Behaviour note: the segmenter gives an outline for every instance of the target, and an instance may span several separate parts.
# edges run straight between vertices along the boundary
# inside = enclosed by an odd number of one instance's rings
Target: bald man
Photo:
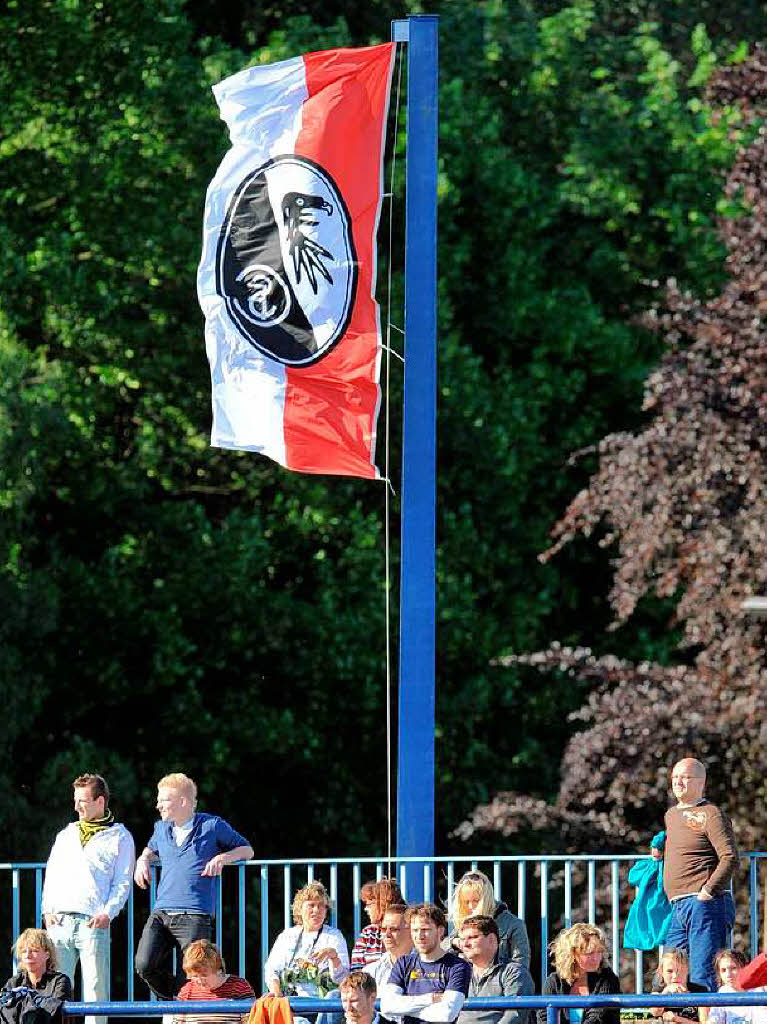
[[[671,787],[677,802],[665,815],[666,838],[664,872],[664,887],[674,914],[664,946],[682,948],[688,952],[690,964],[689,979],[713,991],[717,988],[713,964],[715,953],[729,945],[729,933],[734,923],[735,909],[729,886],[739,858],[731,823],[724,813],[704,797],[707,769],[698,759],[686,758],[674,765],[671,776]]]

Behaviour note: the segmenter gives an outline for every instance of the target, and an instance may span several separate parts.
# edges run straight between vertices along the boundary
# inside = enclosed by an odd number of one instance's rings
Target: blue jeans
[[[182,967],[182,951],[187,944],[196,939],[212,939],[212,919],[210,915],[190,913],[168,913],[162,910],[156,910],[151,913],[142,933],[136,952],[135,965],[137,972],[160,999],[173,999],[186,979]],[[174,951],[176,955],[176,971],[172,971]]]
[[[110,994],[110,928],[100,928],[88,927],[89,914],[61,913],[61,923],[48,927],[48,934],[56,950],[59,970],[68,976],[74,988],[75,971],[79,958],[82,980],[82,1001],[108,1001]],[[106,1024],[106,1017],[85,1017],[86,1024]]]
[[[695,895],[672,901],[672,920],[664,945],[667,949],[673,947],[686,950],[690,960],[689,980],[706,986],[709,991],[716,992],[717,982],[713,966],[713,960],[717,952],[727,947],[735,917],[734,901],[730,892],[726,892],[709,900],[699,900]]]

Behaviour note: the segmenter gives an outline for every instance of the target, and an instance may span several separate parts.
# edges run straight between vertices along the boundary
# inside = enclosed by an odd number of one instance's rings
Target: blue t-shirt
[[[157,821],[147,847],[161,858],[161,876],[154,909],[194,911],[214,915],[216,878],[202,877],[201,873],[207,862],[219,853],[249,845],[247,840],[219,816],[203,813],[195,813],[192,829],[179,847],[175,841],[172,822]]]
[[[471,964],[451,952],[447,952],[437,961],[422,961],[418,952],[414,951],[395,960],[388,983],[397,986],[406,995],[421,995],[450,990],[461,992],[464,996],[468,996],[470,986],[472,970]],[[418,1017],[404,1016],[405,1024],[422,1024]]]

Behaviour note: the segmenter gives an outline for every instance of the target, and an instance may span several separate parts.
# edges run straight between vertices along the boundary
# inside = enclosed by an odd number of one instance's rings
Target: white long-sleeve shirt
[[[135,862],[135,848],[132,836],[122,824],[117,823],[94,834],[84,847],[81,843],[77,823],[73,822],[57,834],[47,863],[42,898],[42,910],[44,914],[79,913],[90,915],[107,913],[112,921],[120,912],[130,893]]]
[[[299,924],[281,932],[276,939],[265,964],[265,982],[267,986],[273,981],[278,979],[279,973],[293,962],[300,959],[308,959],[312,953],[317,952],[324,948],[332,947],[339,956],[340,966],[337,970],[328,964],[333,981],[339,983],[349,972],[349,955],[347,943],[341,931],[329,925],[324,925],[320,934],[304,932]],[[312,996],[317,994],[306,986],[298,985],[298,995]]]
[[[388,983],[394,964],[394,960],[389,952],[384,952],[380,958],[365,965],[362,970],[374,978],[378,995],[380,997],[386,984]],[[403,1024],[405,1016],[396,1014],[391,1014],[387,1019],[394,1024]]]
[[[417,1018],[435,1024],[448,1024],[456,1019],[467,997],[463,993],[453,990],[445,990],[438,1001],[433,1001],[434,992],[417,995],[404,995],[400,988],[387,982],[381,995],[381,1012],[389,1018],[390,1014]]]

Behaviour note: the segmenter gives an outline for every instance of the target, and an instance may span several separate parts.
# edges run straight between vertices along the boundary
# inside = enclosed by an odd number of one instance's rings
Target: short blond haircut
[[[579,969],[576,958],[578,954],[583,954],[590,951],[595,947],[599,947],[603,957],[606,950],[606,939],[602,930],[594,925],[582,923],[578,923],[569,928],[562,931],[551,944],[550,948],[557,974],[570,985],[578,975]]]
[[[325,886],[320,881],[312,881],[297,891],[292,904],[292,910],[293,920],[295,924],[301,923],[302,917],[301,912],[304,904],[310,900],[316,900],[324,902],[327,909],[329,910],[331,906],[331,902]]]
[[[184,947],[183,953],[182,966],[185,973],[193,973],[207,969],[215,972],[220,971],[224,972],[226,968],[221,954],[217,946],[208,940],[200,939],[191,942]]]
[[[24,949],[32,948],[40,948],[48,954],[48,961],[47,970],[52,971],[57,970],[58,964],[55,947],[47,932],[42,929],[26,928],[18,937],[12,948],[12,952],[16,959],[20,960]]]
[[[169,788],[181,791],[190,801],[193,807],[196,807],[197,799],[197,787],[194,781],[189,777],[183,773],[176,772],[167,775],[160,779],[157,785],[158,790],[161,788]]]

